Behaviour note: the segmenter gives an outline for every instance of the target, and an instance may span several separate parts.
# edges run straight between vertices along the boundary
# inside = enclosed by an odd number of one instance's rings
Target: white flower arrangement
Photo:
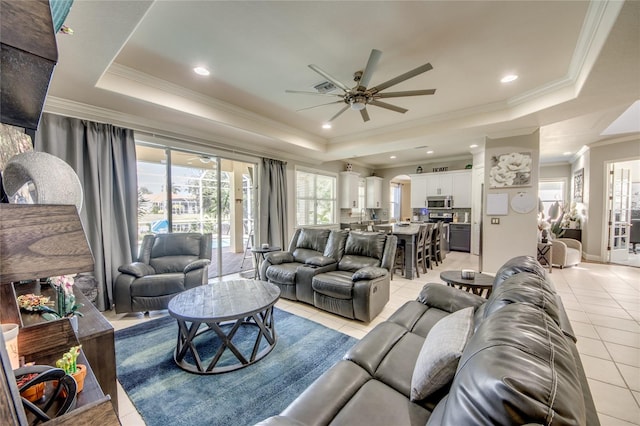
[[[568,228],[579,229],[581,228],[582,216],[578,211],[578,206],[575,201],[571,203],[570,211],[564,213],[561,220],[561,228]]]

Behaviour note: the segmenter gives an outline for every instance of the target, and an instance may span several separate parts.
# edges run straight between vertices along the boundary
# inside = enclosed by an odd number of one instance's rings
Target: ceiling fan
[[[380,93],[384,90],[432,69],[431,63],[427,63],[378,85],[368,88],[369,83],[382,54],[379,50],[373,49],[370,55],[364,71],[358,71],[354,73],[355,86],[351,88],[326,72],[316,65],[310,63],[310,68],[328,80],[336,87],[342,89],[343,94],[313,92],[290,90],[285,91],[289,93],[338,97],[342,99],[330,103],[304,108],[299,111],[326,105],[345,103],[346,105],[336,114],[327,121],[331,122],[348,109],[359,111],[364,122],[370,121],[369,115],[366,108],[368,104],[401,113],[405,113],[409,110],[379,100],[381,99],[410,96],[433,95],[437,89],[418,90]]]

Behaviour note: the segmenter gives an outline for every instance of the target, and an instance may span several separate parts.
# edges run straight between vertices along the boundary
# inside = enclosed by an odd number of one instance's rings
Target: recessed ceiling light
[[[469,146],[469,148],[473,148],[471,149],[476,148],[479,146],[477,144],[473,144]]]
[[[570,152],[566,151],[568,152],[563,152],[563,156],[568,156],[572,154],[572,152]]]
[[[514,81],[518,78],[518,75],[512,74],[511,74],[503,77],[500,81],[503,83],[508,83]]]
[[[432,150],[430,150],[426,152],[426,154],[430,154],[429,155],[434,153],[434,151]]]
[[[323,129],[331,129],[332,127],[333,126],[329,123],[323,123],[322,126]]]
[[[395,159],[398,158],[394,155],[391,155],[390,158],[391,159]]]
[[[193,69],[194,72],[199,75],[206,76],[210,75],[210,71],[207,68],[199,66]]]

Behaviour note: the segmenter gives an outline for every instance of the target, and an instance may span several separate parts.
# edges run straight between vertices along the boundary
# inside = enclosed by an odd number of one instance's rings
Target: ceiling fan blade
[[[341,88],[342,90],[346,92],[350,91],[350,88],[329,74],[314,64],[310,64],[309,67],[310,68],[328,80],[332,83],[337,87]]]
[[[421,90],[405,91],[397,92],[377,93],[373,96],[376,98],[381,98],[404,97],[411,96],[432,95],[436,93],[436,89],[427,89],[425,90]]]
[[[305,91],[289,90],[285,90],[286,93],[301,94],[311,95],[315,95],[336,97],[343,97],[343,95],[330,93],[324,93]]]
[[[429,63],[425,64],[405,73],[383,83],[376,86],[370,90],[375,92],[379,92],[387,88],[414,77],[420,74],[430,70],[434,67]]]
[[[331,122],[343,113],[348,109],[349,109],[349,105],[348,105],[343,108],[336,114],[331,118],[327,121],[330,122]]]
[[[361,115],[364,122],[366,122],[370,120],[370,118],[366,109],[365,107],[364,109],[360,110]]]
[[[376,49],[372,49],[366,66],[360,79],[358,83],[358,90],[365,90],[368,85],[380,59],[382,52]]]
[[[341,103],[345,102],[342,100],[338,100],[340,101],[336,101],[322,104],[308,107],[302,108],[295,111],[301,111],[311,109],[323,106],[337,104],[337,103]]]
[[[405,114],[408,110],[400,107],[383,102],[373,100],[369,102],[369,104],[391,110],[397,112]]]

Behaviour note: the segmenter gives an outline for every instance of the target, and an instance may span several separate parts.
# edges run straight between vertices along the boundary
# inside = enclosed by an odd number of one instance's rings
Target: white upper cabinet
[[[424,175],[427,176],[427,197],[432,196],[447,196],[452,195],[453,185],[452,176],[448,173],[429,173]]]
[[[340,172],[340,208],[358,208],[359,186],[359,173],[353,172]]]
[[[411,208],[426,208],[427,206],[426,202],[427,186],[427,174],[410,174],[411,182]]]
[[[461,171],[451,172],[452,184],[453,207],[456,208],[472,208],[472,174],[471,170]]]
[[[427,197],[436,196],[453,196],[453,208],[471,208],[471,170],[463,170],[450,172],[434,173],[414,174],[410,175],[411,179],[411,208],[423,208],[427,207]]]
[[[371,176],[366,178],[366,208],[372,208],[376,209],[382,207],[382,184],[383,180],[381,177]]]

